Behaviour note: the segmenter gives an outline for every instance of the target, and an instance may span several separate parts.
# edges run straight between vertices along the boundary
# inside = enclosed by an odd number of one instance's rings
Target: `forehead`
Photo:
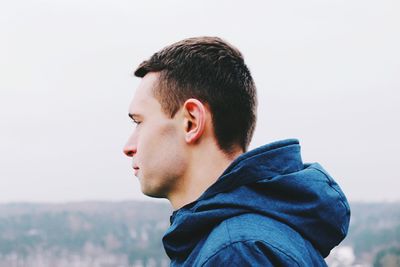
[[[157,109],[161,110],[161,106],[157,100],[154,96],[153,92],[153,88],[157,85],[159,75],[158,73],[150,72],[143,77],[140,83],[136,89],[135,93],[129,108],[129,113],[134,114],[141,114],[151,110]]]

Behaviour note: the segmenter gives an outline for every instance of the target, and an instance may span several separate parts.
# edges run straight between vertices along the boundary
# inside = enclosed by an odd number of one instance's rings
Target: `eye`
[[[137,127],[141,122],[134,119],[132,119],[132,123],[136,125]]]

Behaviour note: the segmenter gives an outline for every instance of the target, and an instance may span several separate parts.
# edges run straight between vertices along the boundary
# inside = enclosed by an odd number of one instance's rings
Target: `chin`
[[[163,190],[158,190],[154,188],[149,188],[145,186],[142,185],[141,190],[144,195],[154,198],[167,198],[165,192],[161,191]]]
[[[149,196],[147,197],[158,198],[167,198],[165,195],[161,194],[154,193],[152,192],[146,192],[142,191],[144,195]]]

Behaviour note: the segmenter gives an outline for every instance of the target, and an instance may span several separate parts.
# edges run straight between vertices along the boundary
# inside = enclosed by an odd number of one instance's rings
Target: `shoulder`
[[[256,240],[249,240],[245,241],[240,241],[231,243],[217,250],[215,253],[203,258],[202,263],[198,266],[219,266],[225,263],[229,263],[229,266],[301,266],[296,261],[281,251],[275,249],[262,241]]]
[[[248,213],[228,219],[215,227],[206,240],[201,249],[197,258],[202,263],[198,266],[210,266],[229,261],[231,266],[235,266],[236,262],[240,267],[247,263],[251,266],[306,266],[313,262],[308,262],[305,255],[311,251],[308,243],[295,231],[288,226],[270,218],[261,215]]]

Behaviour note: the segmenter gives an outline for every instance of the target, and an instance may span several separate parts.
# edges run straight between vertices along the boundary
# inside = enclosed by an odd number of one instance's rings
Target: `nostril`
[[[129,157],[132,157],[132,152],[130,151],[124,150],[124,154]]]
[[[125,147],[123,150],[123,152],[126,156],[131,157],[133,157],[136,151],[134,148],[130,147]]]

